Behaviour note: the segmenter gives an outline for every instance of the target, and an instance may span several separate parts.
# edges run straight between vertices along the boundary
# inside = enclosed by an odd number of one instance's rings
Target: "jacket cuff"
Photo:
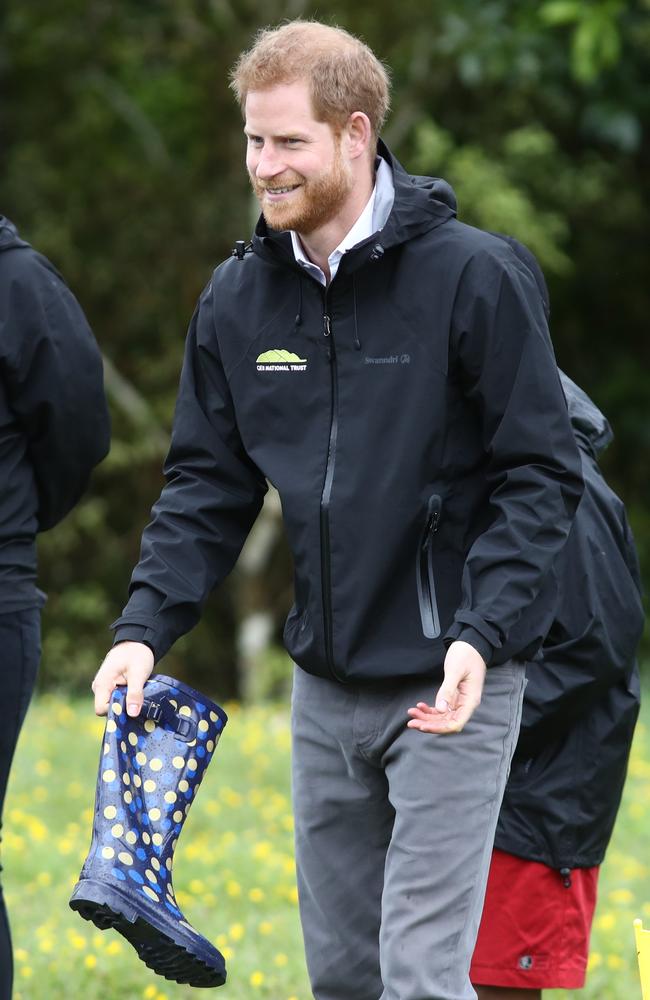
[[[113,646],[126,641],[133,641],[140,642],[148,646],[153,653],[156,660],[158,659],[154,643],[155,635],[154,631],[146,626],[134,624],[127,624],[123,625],[111,626],[114,630]]]
[[[483,659],[487,666],[489,666],[494,655],[495,649],[477,630],[470,626],[455,622],[445,635],[444,642],[447,647],[454,641],[464,641],[471,645],[479,654]]]

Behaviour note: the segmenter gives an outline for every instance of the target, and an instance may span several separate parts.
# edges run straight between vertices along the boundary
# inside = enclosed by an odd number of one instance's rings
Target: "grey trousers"
[[[346,686],[295,670],[292,703],[293,762],[292,766],[296,856],[300,912],[310,979],[315,1000],[470,1000],[476,996],[469,979],[469,967],[480,920],[496,822],[519,727],[525,677],[524,664],[514,662],[488,669],[482,701],[462,733],[440,736],[407,729],[407,708],[422,700],[433,703],[436,685],[424,678]]]

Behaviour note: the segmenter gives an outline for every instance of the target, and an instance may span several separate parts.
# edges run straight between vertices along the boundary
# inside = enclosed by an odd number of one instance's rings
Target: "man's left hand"
[[[434,707],[422,702],[408,709],[410,720],[406,726],[428,733],[445,734],[460,732],[480,703],[486,671],[486,664],[478,652],[468,643],[457,639],[450,645],[445,658],[444,669],[444,680],[437,694]]]

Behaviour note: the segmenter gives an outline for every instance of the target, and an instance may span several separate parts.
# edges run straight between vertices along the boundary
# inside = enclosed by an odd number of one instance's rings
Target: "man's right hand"
[[[116,644],[108,653],[94,679],[91,686],[95,696],[95,711],[97,715],[106,715],[114,689],[119,685],[127,685],[126,707],[128,716],[137,716],[142,708],[144,684],[151,674],[154,666],[154,656],[151,648],[142,642],[126,641]]]

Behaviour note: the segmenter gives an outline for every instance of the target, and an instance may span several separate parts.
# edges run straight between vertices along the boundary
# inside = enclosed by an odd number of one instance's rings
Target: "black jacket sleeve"
[[[531,754],[570,728],[579,719],[586,718],[592,707],[600,701],[607,690],[618,684],[629,684],[635,668],[635,656],[644,621],[638,560],[631,531],[622,502],[605,483],[593,458],[585,454],[583,464],[586,488],[578,509],[567,544],[559,558],[558,573],[560,588],[556,617],[543,647],[543,663],[530,669],[524,704],[518,751]]]
[[[46,258],[26,246],[3,251],[2,256],[2,282],[0,292],[3,376],[9,404],[27,438],[38,491],[38,525],[41,532],[55,525],[72,509],[86,489],[91,471],[107,454],[110,441],[110,421],[104,392],[101,354],[81,308],[59,274]]]
[[[466,266],[457,295],[452,325],[451,355],[466,396],[476,409],[486,461],[485,476],[493,518],[471,547],[464,567],[461,602],[445,641],[460,639],[471,643],[489,664],[496,650],[508,645],[508,638],[537,597],[556,557],[565,543],[583,487],[578,450],[572,430],[545,319],[542,301],[529,271],[505,245],[476,253]]]
[[[212,284],[202,295],[190,325],[173,424],[171,447],[164,466],[166,484],[152,511],[153,519],[143,533],[140,559],[131,579],[130,598],[122,616],[114,623],[116,641],[135,639],[150,645],[158,661],[178,637],[193,627],[211,590],[230,572],[260,509],[268,484],[245,452],[236,423],[231,396],[220,358],[213,317]]]

